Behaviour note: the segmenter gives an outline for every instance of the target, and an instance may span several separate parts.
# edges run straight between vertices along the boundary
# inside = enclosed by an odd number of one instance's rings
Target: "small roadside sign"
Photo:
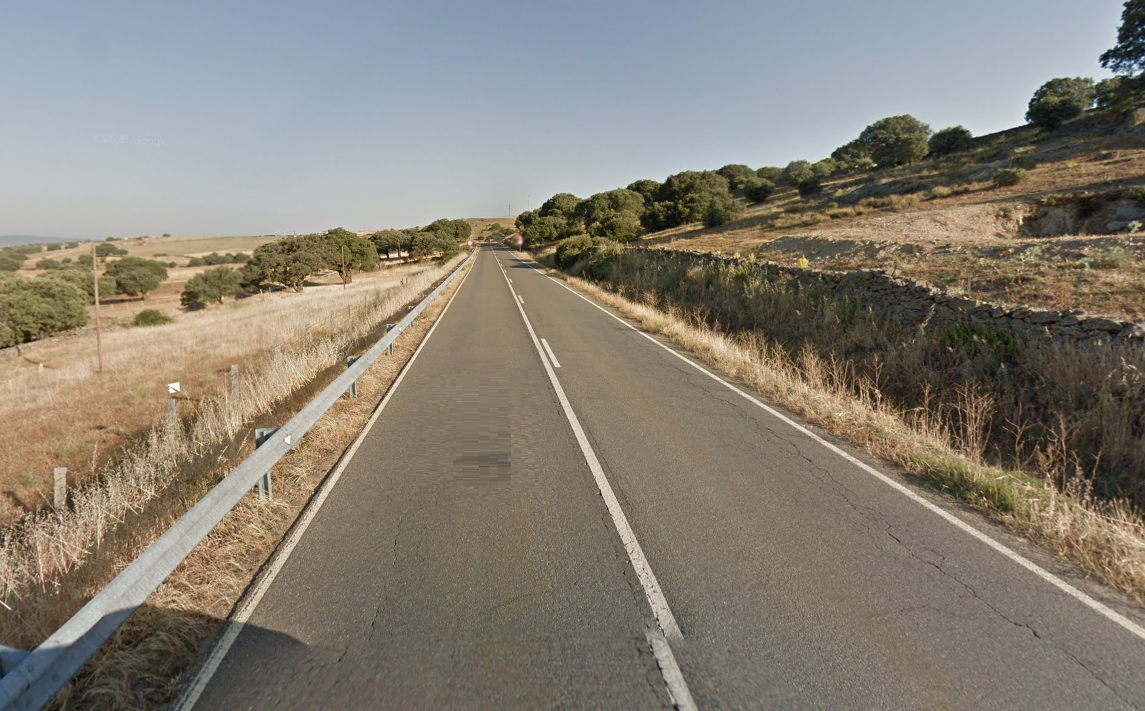
[[[176,394],[181,392],[181,383],[178,381],[170,383],[167,384],[167,391],[169,395]]]
[[[472,239],[469,239],[467,243],[468,247],[472,248],[474,243]]]

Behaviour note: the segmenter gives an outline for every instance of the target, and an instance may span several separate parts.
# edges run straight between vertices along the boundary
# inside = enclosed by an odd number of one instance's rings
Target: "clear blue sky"
[[[500,216],[565,190],[582,196],[675,172],[743,162],[755,167],[824,157],[879,117],[909,112],[937,128],[963,123],[977,135],[1021,124],[1028,97],[1053,76],[1104,76],[1096,58],[1114,42],[1123,0],[706,0],[585,0],[325,2],[8,2],[0,26],[0,234],[67,236],[288,233],[342,226],[359,230],[424,224],[438,217]]]

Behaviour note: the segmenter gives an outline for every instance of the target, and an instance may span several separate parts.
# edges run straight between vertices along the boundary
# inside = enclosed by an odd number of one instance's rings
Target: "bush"
[[[739,164],[728,164],[715,171],[728,180],[730,191],[740,190],[748,179],[756,177],[755,171],[751,170],[747,165]]]
[[[1005,187],[1014,186],[1026,182],[1029,178],[1029,174],[1027,170],[1020,168],[1002,168],[995,172],[992,179],[993,183],[996,187]]]
[[[111,256],[123,256],[128,254],[127,250],[115,246],[115,245],[106,242],[96,245],[95,249],[97,257],[105,258]]]
[[[742,212],[742,205],[729,194],[724,195],[714,195],[710,201],[703,220],[705,227],[714,227],[726,224],[737,218]]]
[[[784,169],[776,167],[766,166],[756,170],[756,175],[757,177],[771,182],[773,185],[778,184],[782,181]]]
[[[557,267],[563,269],[567,269],[573,265],[581,256],[593,246],[593,240],[587,235],[578,235],[558,242],[554,258]]]
[[[87,303],[94,304],[94,281],[90,269],[79,267],[81,268],[67,268],[55,270],[39,275],[38,279],[63,281],[83,291],[87,298]],[[99,277],[99,285],[101,298],[106,298],[116,293],[116,283],[115,278],[102,273]]]
[[[622,246],[614,242],[607,241],[591,249],[589,257],[581,271],[582,276],[597,281],[606,279],[610,274],[614,266],[619,259],[623,252]]]
[[[1050,131],[1056,130],[1064,123],[1079,116],[1093,105],[1096,92],[1095,83],[1091,78],[1055,78],[1042,85],[1035,93],[1028,105],[1026,120],[1031,124],[1043,130]]]
[[[942,157],[969,150],[973,145],[973,136],[969,130],[961,126],[954,126],[937,132],[929,139],[929,155],[933,157]]]
[[[49,258],[44,259],[41,259],[36,262],[36,268],[42,270],[54,270],[64,268],[61,262],[57,260]]]
[[[799,182],[798,189],[800,196],[805,199],[818,195],[822,192],[822,181],[820,177],[812,175]]]
[[[145,309],[136,314],[132,322],[133,326],[150,326],[161,325],[173,322],[173,319],[159,311],[154,309]]]
[[[640,219],[644,211],[645,204],[644,197],[639,193],[626,189],[617,189],[593,195],[581,203],[580,210],[586,231],[593,237],[623,241],[637,241],[641,235]]]
[[[761,203],[765,201],[774,193],[775,187],[774,183],[766,179],[757,177],[746,181],[743,187],[743,191],[745,198],[754,203]]]
[[[724,176],[712,171],[685,171],[668,177],[657,191],[655,202],[647,208],[641,218],[642,225],[651,232],[667,229],[683,224],[708,221],[720,218],[719,214],[708,217],[714,205],[721,211],[727,207],[731,199],[728,181]]]
[[[783,170],[782,182],[788,186],[797,187],[802,181],[814,176],[814,171],[810,163],[804,159],[790,162]]]

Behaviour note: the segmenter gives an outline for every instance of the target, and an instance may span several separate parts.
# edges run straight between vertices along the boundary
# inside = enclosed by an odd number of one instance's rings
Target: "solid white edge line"
[[[540,340],[550,360],[555,368],[559,368],[561,367],[554,354],[551,348],[546,339],[542,338]]]
[[[270,566],[257,582],[251,593],[241,599],[234,613],[226,622],[226,627],[197,673],[193,683],[171,709],[175,711],[191,711],[244,627],[298,544],[363,441],[369,433],[452,303],[472,269],[472,265],[464,274],[455,291],[418,347],[404,366],[365,426],[341,460],[335,470],[322,485],[317,495],[307,506],[301,518],[282,547],[276,552]]]
[[[695,362],[662,343],[647,333],[627,322],[564,283],[541,271],[524,260],[520,260],[539,273],[649,340],[686,363],[743,397],[841,457],[988,546],[1137,637],[1145,641],[1145,628],[1053,574],[933,503],[907,487],[856,458],[838,447]]]
[[[544,351],[522,307],[517,306],[564,412],[595,480],[623,544],[659,625],[666,638],[671,641],[682,639],[682,635],[654,574],[607,478],[553,370],[545,356]],[[512,285],[507,285],[512,294],[516,295]]]
[[[520,302],[522,304],[524,303],[523,298],[519,295],[517,295],[517,298]]]
[[[654,654],[673,703],[678,711],[697,711],[697,707],[675,658],[670,646],[664,637],[656,631],[650,629],[646,631],[646,636]]]

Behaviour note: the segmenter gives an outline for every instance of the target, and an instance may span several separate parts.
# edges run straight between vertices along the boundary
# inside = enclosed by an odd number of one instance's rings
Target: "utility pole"
[[[344,244],[341,248],[342,268],[342,277],[344,290],[346,289],[347,279],[346,265],[345,254],[345,249]]]
[[[102,372],[103,364],[100,313],[100,303],[99,280],[96,257],[96,246],[93,242],[91,249],[94,290],[95,321],[97,348],[97,372]]]

